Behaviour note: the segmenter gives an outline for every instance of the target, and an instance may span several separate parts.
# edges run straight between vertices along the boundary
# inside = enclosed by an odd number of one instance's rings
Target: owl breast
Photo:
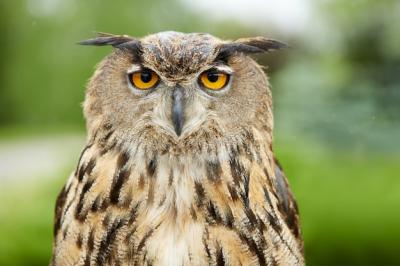
[[[261,144],[251,143],[233,148],[222,145],[216,153],[177,154],[173,152],[149,152],[139,149],[127,151],[118,146],[105,146],[100,142],[92,142],[84,149],[76,171],[70,178],[57,200],[53,264],[58,265],[213,265],[303,265],[300,238],[293,233],[280,210],[278,192],[274,187],[274,167],[271,163],[272,154]]]

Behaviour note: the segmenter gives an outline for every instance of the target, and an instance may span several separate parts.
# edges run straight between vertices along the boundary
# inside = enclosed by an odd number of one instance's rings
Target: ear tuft
[[[95,38],[85,40],[78,42],[78,44],[83,45],[88,45],[101,46],[110,45],[117,48],[123,48],[122,46],[126,47],[127,46],[122,44],[131,43],[138,43],[138,40],[135,39],[127,35],[115,35],[107,33],[99,32],[96,34],[99,35]]]
[[[245,38],[236,40],[234,43],[239,43],[247,45],[253,47],[259,48],[261,52],[267,52],[273,50],[278,50],[286,48],[288,48],[288,45],[282,42],[273,39],[269,39],[264,37],[255,37],[253,38]]]
[[[276,40],[270,39],[263,37],[255,37],[251,38],[242,38],[232,42],[221,44],[217,58],[219,59],[228,57],[236,53],[243,53],[248,54],[261,53],[268,52],[274,50],[278,50],[288,48],[288,45],[282,42]]]

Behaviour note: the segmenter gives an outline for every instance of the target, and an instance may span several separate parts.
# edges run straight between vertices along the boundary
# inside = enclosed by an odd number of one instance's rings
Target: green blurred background
[[[93,36],[92,31],[100,31],[138,36],[165,30],[174,30],[188,32],[209,32],[224,39],[260,35],[279,39],[290,44],[290,49],[256,57],[258,61],[266,66],[273,87],[275,119],[275,150],[288,175],[300,207],[308,265],[400,265],[400,22],[400,2],[396,0],[375,1],[371,0],[337,1],[301,0],[234,0],[230,1],[214,0],[195,1],[183,0],[124,1],[74,0],[29,0],[11,1],[1,0],[0,5],[0,260],[0,265],[46,265],[50,258],[54,201],[57,194],[76,162],[85,137],[85,131],[80,104],[83,100],[85,84],[92,73],[95,65],[111,48],[78,47],[74,42]]]

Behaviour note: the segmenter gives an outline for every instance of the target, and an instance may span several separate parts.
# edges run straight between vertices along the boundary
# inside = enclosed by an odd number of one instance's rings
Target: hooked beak
[[[183,103],[184,105],[183,98],[183,92],[181,87],[176,87],[173,92],[172,97],[172,120],[176,134],[179,136],[181,135],[184,121],[183,110]]]

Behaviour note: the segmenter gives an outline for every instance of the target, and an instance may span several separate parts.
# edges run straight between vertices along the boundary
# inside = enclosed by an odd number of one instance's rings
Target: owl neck
[[[96,178],[102,178],[105,187],[110,186],[109,201],[115,204],[121,204],[130,201],[138,202],[147,208],[158,208],[163,202],[167,202],[177,215],[183,211],[187,212],[210,202],[217,198],[225,201],[239,198],[246,205],[249,199],[249,185],[257,186],[257,182],[266,182],[264,177],[273,176],[273,160],[271,148],[271,134],[263,129],[252,128],[245,130],[239,135],[217,139],[198,146],[188,143],[189,147],[185,146],[174,146],[170,143],[161,149],[154,150],[152,145],[145,145],[141,143],[132,143],[120,142],[115,133],[109,126],[104,126],[100,132],[94,134],[83,152],[77,171],[77,175],[85,176],[85,170],[90,165],[91,174]],[[263,177],[250,180],[253,174]],[[182,152],[183,148],[186,148],[186,152]]]

